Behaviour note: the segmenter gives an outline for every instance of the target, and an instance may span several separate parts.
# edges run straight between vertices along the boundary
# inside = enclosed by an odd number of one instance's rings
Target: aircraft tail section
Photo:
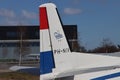
[[[71,52],[65,36],[62,26],[59,16],[57,12],[57,9],[55,5],[51,3],[49,3],[41,5],[39,9],[40,13],[40,70],[41,74],[49,73],[53,71],[51,70],[54,69],[54,68],[59,66],[57,64],[58,62],[57,58],[58,59],[56,56],[57,54],[61,54]]]
[[[60,20],[57,10],[56,6],[51,6],[53,5],[47,7],[46,5],[47,9],[47,11],[49,26],[50,36],[51,40],[52,48],[54,54],[60,54],[70,52],[70,49],[67,41],[63,30],[63,27]]]
[[[43,74],[52,72],[52,68],[54,68],[55,67],[53,57],[53,53],[51,47],[50,37],[49,30],[49,26],[47,14],[46,7],[41,7],[40,10],[40,14],[41,12],[40,17],[40,74]]]
[[[45,3],[47,4],[43,4],[39,7],[40,13],[40,76],[41,74],[40,80],[50,80],[55,78],[59,78],[58,79],[63,77],[66,79],[73,79],[75,74],[82,74],[97,71],[107,70],[112,68],[112,69],[120,64],[120,58],[113,57],[107,56],[97,55],[91,54],[79,53],[71,52],[66,38],[64,33],[58,12],[56,6],[52,3]]]

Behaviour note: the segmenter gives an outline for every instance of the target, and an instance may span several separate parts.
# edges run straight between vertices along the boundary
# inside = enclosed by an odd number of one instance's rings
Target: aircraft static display
[[[58,11],[55,4],[51,3],[46,3],[39,6],[40,14],[40,80],[79,80],[116,80],[120,80],[120,58],[118,57],[109,56],[92,54],[82,53],[71,52],[65,35],[62,27],[62,23],[59,16]]]

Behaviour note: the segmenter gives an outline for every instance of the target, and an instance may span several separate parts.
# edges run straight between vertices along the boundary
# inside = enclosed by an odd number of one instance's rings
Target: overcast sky
[[[96,47],[99,46],[101,41],[105,38],[109,38],[112,42],[116,44],[120,44],[120,0],[0,0],[0,25],[39,25],[38,13],[39,11],[38,6],[46,2],[51,2],[55,3],[57,7],[60,14],[62,20],[65,25],[74,25],[74,24],[78,26],[78,31],[80,40],[83,46],[84,45],[87,49],[91,49]]]

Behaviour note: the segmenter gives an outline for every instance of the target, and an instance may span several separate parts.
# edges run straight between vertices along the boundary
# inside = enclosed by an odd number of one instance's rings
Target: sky
[[[120,0],[0,0],[0,25],[39,25],[39,5],[40,5],[47,2],[51,2],[55,3],[57,7],[60,14],[60,16],[64,25],[77,25],[78,29],[78,35],[80,44],[84,46],[88,49],[92,49],[98,47],[103,40],[104,39],[108,39],[116,45],[120,44]]]

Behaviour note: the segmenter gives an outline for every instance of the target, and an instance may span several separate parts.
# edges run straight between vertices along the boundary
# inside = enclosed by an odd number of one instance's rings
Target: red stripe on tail
[[[40,17],[39,15],[40,23],[40,30],[43,29],[48,29],[48,21],[47,14],[46,7],[40,7],[39,10],[40,12],[39,13]]]

